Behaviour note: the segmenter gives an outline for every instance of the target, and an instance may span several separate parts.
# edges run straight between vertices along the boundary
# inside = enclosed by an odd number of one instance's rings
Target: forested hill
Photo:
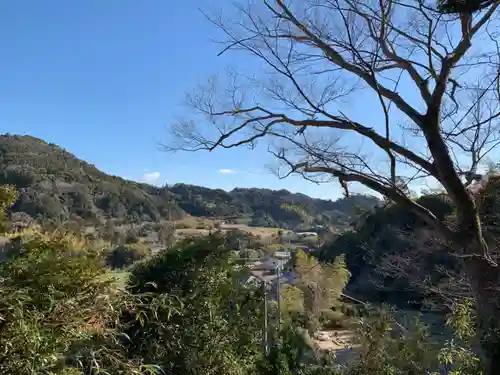
[[[368,209],[378,203],[377,198],[359,195],[334,201],[315,199],[302,194],[294,194],[284,190],[275,191],[264,189],[236,189],[230,192],[190,185],[180,184],[161,188],[108,175],[58,146],[30,136],[0,135],[0,184],[13,184],[19,189],[20,197],[12,210],[17,219],[36,219],[44,221],[63,222],[68,219],[99,223],[111,218],[122,222],[155,221],[180,218],[185,214],[233,219],[247,219],[252,226],[278,226],[294,228],[299,225],[306,226],[342,223],[354,216],[359,208]]]
[[[248,218],[248,225],[259,226],[294,228],[301,227],[305,229],[318,225],[343,224],[347,223],[359,214],[360,210],[371,209],[380,202],[372,196],[354,195],[348,198],[342,198],[335,201],[312,198],[304,194],[292,193],[286,190],[275,190],[255,188],[236,188],[229,192],[219,189],[209,189],[204,187],[182,184],[178,184],[168,187],[169,192],[175,197],[177,202],[182,209],[194,216],[226,217],[230,219],[237,219]]]
[[[56,145],[47,143],[40,139],[29,136],[16,136],[2,135],[0,139],[0,183],[16,185],[20,192],[20,197],[12,211],[25,213],[33,218],[61,221],[78,218],[88,221],[98,222],[108,218],[114,218],[124,221],[148,220],[155,221],[164,218],[170,213],[175,217],[181,217],[183,213],[166,190],[148,185],[130,181],[103,173],[94,166],[79,159],[74,155]]]

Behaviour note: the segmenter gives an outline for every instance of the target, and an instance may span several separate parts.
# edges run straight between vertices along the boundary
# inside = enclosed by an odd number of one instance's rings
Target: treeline
[[[180,207],[192,215],[197,216],[248,218],[247,223],[252,226],[277,227],[292,229],[306,229],[317,226],[347,224],[359,214],[358,208],[371,209],[380,202],[372,196],[357,195],[332,201],[312,198],[303,194],[293,193],[286,190],[276,190],[253,188],[248,189],[236,188],[229,192],[218,189],[210,189],[198,186],[182,184],[176,184],[168,187],[168,191],[173,194]]]
[[[0,140],[0,184],[14,185],[19,192],[19,198],[11,209],[14,214],[13,220],[23,222],[35,219],[39,222],[56,225],[70,221],[82,224],[99,224],[107,219],[115,219],[122,222],[157,221],[168,218],[174,219],[181,218],[184,214],[167,191],[150,185],[137,183],[103,173],[94,166],[80,160],[70,153],[53,144],[48,144],[37,138],[26,136],[17,136],[1,135]]]

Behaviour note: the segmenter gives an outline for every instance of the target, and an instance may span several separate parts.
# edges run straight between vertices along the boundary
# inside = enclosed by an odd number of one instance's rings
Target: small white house
[[[300,232],[296,233],[296,234],[301,237],[305,237],[312,236],[316,237],[319,235],[315,232]]]
[[[287,260],[290,259],[291,256],[290,251],[285,250],[283,251],[276,251],[273,256],[279,259]]]

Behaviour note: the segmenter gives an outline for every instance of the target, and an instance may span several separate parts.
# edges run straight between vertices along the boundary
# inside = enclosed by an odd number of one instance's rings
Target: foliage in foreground
[[[456,334],[453,340],[440,346],[434,344],[421,324],[414,324],[403,335],[394,331],[395,322],[392,314],[385,313],[362,319],[357,324],[358,348],[351,361],[341,366],[336,361],[315,349],[306,331],[287,323],[280,336],[279,345],[274,345],[265,357],[261,348],[261,330],[263,299],[259,289],[239,283],[233,270],[230,254],[223,237],[215,235],[185,242],[150,259],[139,262],[132,268],[127,287],[121,291],[105,267],[105,253],[76,247],[77,242],[49,237],[14,242],[0,266],[1,287],[0,292],[0,373],[19,375],[31,374],[74,375],[120,374],[124,375],[169,374],[287,375],[292,374],[315,375],[354,375],[369,374],[384,375],[423,374],[440,367],[447,369],[447,374],[477,375],[477,359],[471,350],[474,318],[468,306],[461,306],[448,322]]]
[[[285,318],[289,318],[296,321],[296,317],[305,316],[305,324],[311,334],[317,331],[322,320],[332,320],[334,311],[332,311],[332,307],[337,304],[342,291],[346,285],[349,279],[349,273],[346,267],[343,255],[336,257],[333,262],[320,264],[316,258],[305,253],[300,250],[294,255],[294,270],[298,280],[294,285],[283,285],[281,293],[282,297],[282,301],[281,305]]]
[[[103,265],[96,255],[84,252],[76,253],[69,251],[59,243],[44,242],[34,240],[17,248],[11,248],[9,258],[0,265],[0,274],[2,281],[0,292],[0,373],[17,375],[47,373],[64,373],[68,353],[74,344],[88,342],[97,342],[98,338],[108,336],[108,329],[117,315],[110,300],[113,296],[110,280],[105,278]]]
[[[430,336],[429,331],[423,321],[417,318],[404,327],[397,322],[393,311],[384,308],[371,311],[369,315],[359,320],[356,324],[355,337],[351,358],[346,360],[312,349],[306,332],[293,326],[288,326],[281,332],[281,345],[274,347],[266,358],[257,365],[261,375],[290,375],[294,374],[307,375],[434,375],[442,374],[449,375],[480,375],[479,358],[471,349],[474,338],[474,318],[471,314],[471,303],[466,303],[455,307],[446,324],[453,333],[449,341],[440,344]]]
[[[180,307],[179,312],[173,312],[160,306],[154,313],[151,311],[138,319],[132,318],[128,324],[127,333],[132,343],[130,347],[134,354],[161,366],[164,371],[175,374],[247,374],[260,351],[260,329],[262,318],[263,297],[258,289],[244,286],[239,282],[231,268],[230,255],[223,238],[218,236],[209,236],[203,239],[183,243],[179,247],[166,251],[147,261],[137,264],[132,270],[128,288],[133,295],[149,293],[153,296],[166,295],[177,300]]]
[[[93,251],[68,249],[63,241],[44,241],[36,238],[28,242],[19,241],[8,252],[8,258],[1,266],[2,287],[0,291],[0,373],[19,374],[145,374],[153,372],[172,374],[224,373],[229,374],[250,373],[256,357],[260,356],[260,329],[262,298],[258,290],[242,286],[234,276],[229,259],[230,250],[225,249],[223,238],[211,236],[206,239],[194,240],[136,265],[132,270],[127,290],[120,290],[104,266],[104,255]]]

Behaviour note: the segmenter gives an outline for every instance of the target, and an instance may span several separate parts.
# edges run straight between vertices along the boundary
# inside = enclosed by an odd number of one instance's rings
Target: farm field
[[[224,232],[225,231],[240,230],[262,238],[263,239],[270,237],[277,234],[280,228],[257,227],[253,227],[243,224],[222,224],[220,220],[209,218],[204,218],[189,216],[187,216],[180,220],[174,221],[174,225],[176,226],[176,234],[181,237],[204,235],[208,234],[210,231],[214,230],[219,226],[220,230]]]

